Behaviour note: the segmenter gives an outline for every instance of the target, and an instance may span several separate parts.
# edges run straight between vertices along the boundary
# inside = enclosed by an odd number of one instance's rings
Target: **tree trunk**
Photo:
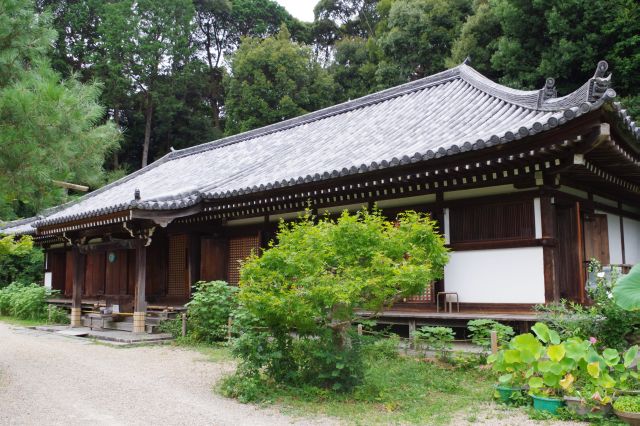
[[[153,105],[151,96],[148,92],[145,96],[146,105],[145,116],[146,125],[145,123],[145,130],[143,150],[142,159],[142,167],[145,167],[148,163],[148,155],[150,143],[151,130],[151,126],[153,113]]]
[[[114,122],[119,131],[120,129],[120,112],[119,108],[115,107],[114,110]],[[119,162],[118,153],[116,149],[113,153],[113,169],[116,170],[119,168]]]

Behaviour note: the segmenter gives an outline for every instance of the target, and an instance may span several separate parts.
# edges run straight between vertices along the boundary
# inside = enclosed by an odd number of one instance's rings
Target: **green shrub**
[[[621,412],[634,413],[640,413],[640,396],[633,396],[628,395],[624,396],[619,396],[613,405],[614,409]]]
[[[399,358],[399,353],[398,351],[400,343],[400,337],[393,333],[390,337],[370,336],[362,338],[363,346],[362,345],[363,355],[367,359],[372,361],[383,360],[393,360]]]
[[[589,296],[593,303],[588,307],[564,300],[557,304],[536,306],[538,310],[544,313],[544,321],[559,332],[563,339],[574,337],[582,339],[597,338],[599,347],[605,348],[609,347],[624,350],[630,343],[639,338],[640,322],[640,311],[628,311],[619,306],[612,296],[612,291],[615,287],[618,280],[618,274],[614,271],[609,278],[602,273],[602,267],[599,262],[592,260],[588,270],[596,276],[595,285],[587,289]]]
[[[491,332],[496,330],[499,345],[502,345],[508,342],[515,334],[513,328],[495,321],[487,319],[479,319],[475,320],[472,320],[467,323],[467,327],[470,333],[470,336],[473,343],[487,349],[491,348]]]
[[[453,343],[455,336],[454,332],[451,328],[445,327],[440,327],[424,326],[415,331],[412,337],[413,337],[418,344],[425,349],[436,352],[436,355],[442,358],[448,358],[449,354],[453,347]]]
[[[162,333],[166,333],[171,334],[173,338],[178,338],[182,336],[182,319],[179,317],[172,319],[163,321],[159,323],[158,330]]]
[[[15,282],[26,284],[36,282],[42,282],[43,276],[43,260],[44,258],[42,250],[33,246],[33,239],[29,236],[25,236],[18,239],[12,236],[0,237],[0,288]]]
[[[186,305],[188,309],[187,313],[188,317],[188,321],[187,325],[188,333],[194,340],[204,342],[211,342],[223,340],[226,338],[228,331],[228,321],[237,307],[237,299],[236,295],[238,288],[233,286],[229,286],[225,281],[213,281],[211,282],[200,282],[196,284],[196,291],[191,301]]]
[[[47,310],[47,322],[50,324],[68,324],[70,321],[69,316],[66,310],[62,308],[56,306],[48,305]]]
[[[344,213],[335,221],[327,217],[316,221],[309,215],[294,223],[281,224],[277,240],[259,257],[255,254],[242,265],[239,297],[248,318],[253,317],[252,321],[239,320],[248,327],[241,330],[233,351],[241,360],[239,373],[258,379],[262,375],[278,383],[312,386],[343,391],[349,391],[362,380],[362,339],[353,333],[353,322],[359,319],[358,309],[378,311],[399,298],[422,292],[426,284],[442,276],[448,257],[442,236],[437,233],[434,222],[427,216],[413,212],[402,213],[396,222],[388,222],[378,210],[372,213],[364,210],[354,215]]]
[[[18,283],[13,283],[0,289],[0,315],[12,316],[19,319],[30,320],[47,320],[48,316],[48,308],[47,299],[52,293],[46,288],[37,284],[32,284],[26,285]],[[66,314],[63,312],[57,312],[53,310],[56,321],[66,322]]]

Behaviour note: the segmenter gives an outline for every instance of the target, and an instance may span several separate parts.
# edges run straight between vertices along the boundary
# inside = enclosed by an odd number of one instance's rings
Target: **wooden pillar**
[[[72,298],[72,304],[70,320],[71,327],[81,327],[82,325],[81,315],[82,295],[84,285],[85,269],[85,255],[81,253],[78,244],[74,244],[72,248],[73,262],[73,275]]]
[[[134,305],[133,328],[133,333],[144,333],[146,329],[145,325],[146,309],[146,239],[139,238],[136,242],[136,273],[135,296]]]
[[[556,261],[558,255],[556,225],[556,211],[549,195],[543,194],[539,199],[540,219],[541,232],[539,236],[542,240],[543,248],[544,276],[545,294],[545,303],[558,302],[560,299],[560,290],[557,275],[557,266]],[[534,201],[534,209],[536,204]]]

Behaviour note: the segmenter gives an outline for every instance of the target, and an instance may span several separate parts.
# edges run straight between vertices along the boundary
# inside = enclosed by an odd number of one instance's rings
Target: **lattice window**
[[[433,284],[430,284],[425,288],[424,292],[418,295],[407,298],[407,302],[414,303],[433,303]]]
[[[237,285],[239,281],[239,276],[240,262],[250,256],[253,251],[257,252],[260,247],[260,239],[258,234],[250,236],[234,237],[229,239],[228,271],[228,283],[232,285]]]
[[[187,272],[186,263],[187,235],[170,236],[169,243],[168,276],[168,281],[167,296],[184,296],[186,292]]]

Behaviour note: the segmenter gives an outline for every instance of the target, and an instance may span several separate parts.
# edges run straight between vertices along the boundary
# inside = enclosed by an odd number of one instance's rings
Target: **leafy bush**
[[[68,324],[70,321],[69,316],[66,310],[62,308],[56,306],[48,305],[47,310],[47,322],[50,324]]]
[[[455,336],[454,332],[451,328],[445,327],[424,326],[415,331],[412,337],[423,349],[434,351],[440,358],[447,358],[449,353],[452,349]]]
[[[243,325],[234,346],[234,354],[241,359],[238,374],[257,380],[263,375],[275,382],[348,391],[361,382],[363,374],[362,338],[353,333],[352,323],[358,319],[357,310],[364,309],[376,312],[398,299],[420,293],[428,283],[442,276],[448,257],[443,238],[436,232],[434,222],[427,216],[412,212],[403,213],[394,223],[386,221],[378,211],[371,213],[364,210],[354,215],[345,212],[335,221],[325,217],[316,222],[309,215],[294,223],[280,225],[277,244],[273,244],[259,257],[255,254],[242,265],[239,298],[243,308],[238,311],[234,322]]]
[[[632,413],[640,413],[640,396],[633,396],[628,395],[624,396],[619,396],[613,405],[614,409],[621,412]]]
[[[603,272],[602,267],[599,262],[592,260],[589,266],[589,271],[596,276],[596,283],[587,289],[589,297],[592,301],[591,306],[586,307],[579,304],[564,300],[559,303],[545,306],[541,305],[536,308],[545,314],[543,320],[559,332],[561,337],[565,339],[573,337],[584,339],[597,337],[599,347],[604,348],[610,347],[623,350],[640,337],[637,333],[640,329],[640,311],[628,311],[622,308],[613,298],[613,293],[617,287],[618,275],[615,271],[608,278]]]
[[[34,320],[47,318],[47,298],[49,295],[48,291],[45,287],[35,284],[24,285],[17,283],[13,283],[8,286],[0,289],[0,314],[3,315],[13,316],[20,319],[30,319]]]
[[[19,282],[24,284],[42,281],[43,273],[43,254],[42,250],[33,246],[33,239],[29,236],[24,236],[18,239],[12,236],[0,237],[0,288],[8,285],[14,282]]]
[[[225,281],[213,281],[211,282],[200,282],[196,284],[196,291],[191,301],[186,305],[188,309],[187,313],[188,317],[188,333],[195,341],[210,342],[224,340],[228,332],[228,321],[237,306],[237,287],[229,286]]]
[[[496,330],[499,345],[502,345],[508,342],[515,334],[513,328],[495,321],[487,319],[470,320],[467,325],[473,343],[487,349],[491,348],[491,332]]]
[[[162,321],[158,326],[158,330],[162,333],[166,333],[171,334],[174,339],[181,337],[182,333],[182,320],[179,316],[178,318],[174,318],[169,320]]]

